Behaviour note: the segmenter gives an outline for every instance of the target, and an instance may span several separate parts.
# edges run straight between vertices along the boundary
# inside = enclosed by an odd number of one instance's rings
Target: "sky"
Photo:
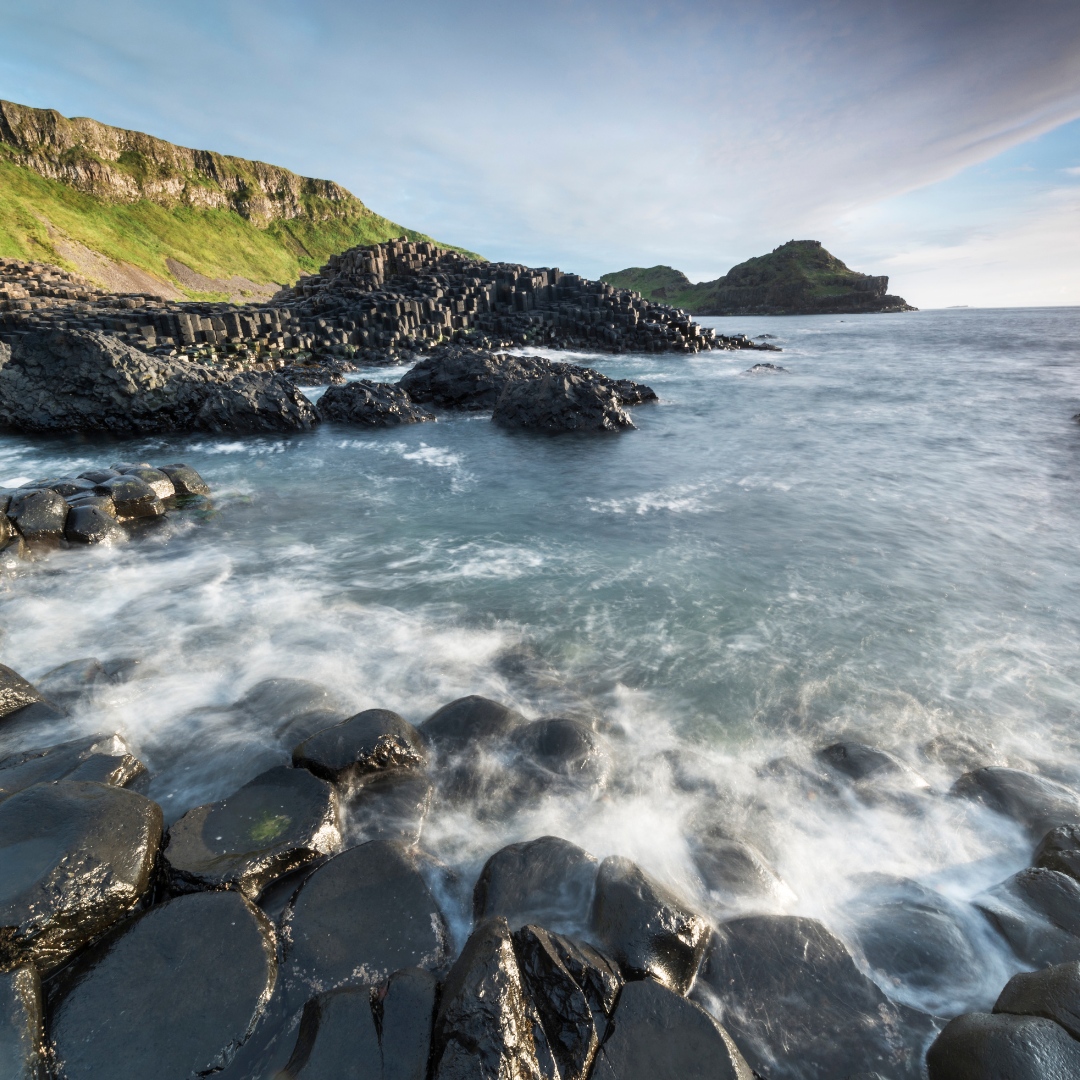
[[[497,259],[597,275],[628,266],[673,265],[695,280],[709,279],[790,239],[817,239],[856,270],[891,276],[890,290],[921,307],[1080,304],[1080,0],[670,0],[549,0],[545,2],[284,0],[0,0],[0,97],[147,132],[179,143],[263,160],[342,183],[374,210],[400,223]]]

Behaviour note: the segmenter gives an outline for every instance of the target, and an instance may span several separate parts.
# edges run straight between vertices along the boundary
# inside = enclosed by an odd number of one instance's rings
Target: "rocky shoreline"
[[[328,1080],[353,1073],[422,1080],[515,1076],[565,1080],[807,1077],[1020,1080],[1074,1075],[1080,1058],[1080,796],[1061,784],[1010,768],[986,767],[961,775],[949,794],[1001,814],[1040,839],[1032,867],[984,894],[977,904],[1034,974],[1019,974],[1005,987],[993,1011],[944,1020],[888,1000],[840,939],[813,918],[767,913],[710,919],[626,857],[600,859],[559,836],[539,836],[492,852],[474,882],[462,882],[423,851],[427,819],[467,804],[481,817],[499,818],[540,798],[602,793],[611,782],[612,754],[601,724],[564,717],[532,720],[496,701],[474,696],[449,703],[415,726],[394,712],[374,708],[349,716],[329,708],[322,688],[286,678],[259,683],[229,709],[272,731],[283,760],[220,801],[191,808],[172,821],[149,796],[153,777],[120,735],[108,732],[42,742],[96,686],[133,677],[137,664],[80,659],[44,675],[38,687],[0,666],[0,1073],[15,1078],[54,1076],[278,1078]],[[717,823],[698,829],[691,850],[711,894],[747,898],[765,913],[784,886],[761,853]],[[917,789],[918,777],[887,753],[854,742],[821,749],[818,781],[859,792]],[[953,948],[947,902],[926,888],[898,930],[889,916],[882,929],[894,949]],[[452,942],[445,896],[471,890],[473,924],[466,940]]]

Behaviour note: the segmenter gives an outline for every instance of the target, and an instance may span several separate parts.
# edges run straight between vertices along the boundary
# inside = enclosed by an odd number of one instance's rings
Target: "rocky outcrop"
[[[496,403],[492,418],[495,423],[506,428],[527,428],[545,432],[590,431],[616,432],[635,427],[616,393],[581,375],[561,373],[543,375],[538,378],[509,382]]]
[[[403,388],[389,384],[359,380],[339,385],[330,386],[319,401],[318,411],[322,419],[374,427],[384,427],[435,420],[434,414],[415,404]]]

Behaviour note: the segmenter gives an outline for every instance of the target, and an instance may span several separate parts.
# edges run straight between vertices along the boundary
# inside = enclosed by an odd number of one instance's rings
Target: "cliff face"
[[[619,287],[637,287],[651,298],[660,298],[699,315],[840,314],[914,310],[900,297],[888,294],[888,277],[861,274],[851,270],[816,241],[790,241],[766,255],[750,259],[734,267],[724,276],[713,281],[692,284],[680,274],[687,285],[680,289],[661,286],[664,296],[657,296],[657,290],[646,291],[641,285],[657,276],[656,271],[667,271],[667,278],[679,273],[667,267],[657,267],[646,270],[635,268],[603,276],[603,280]],[[642,284],[630,286],[631,279]]]

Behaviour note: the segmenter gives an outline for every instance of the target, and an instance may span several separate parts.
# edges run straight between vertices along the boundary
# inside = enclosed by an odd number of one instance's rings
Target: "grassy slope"
[[[662,288],[670,295],[680,294],[693,286],[683,272],[664,265],[658,265],[650,268],[633,267],[624,270],[603,275],[600,280],[610,284],[617,288],[637,291],[647,298],[652,296],[657,289]]]
[[[16,163],[16,154],[0,143],[0,256],[53,263],[75,270],[57,254],[42,218],[47,219],[58,231],[115,261],[131,263],[167,281],[174,281],[164,262],[169,256],[212,279],[240,275],[258,283],[289,283],[321,267],[330,255],[356,245],[374,243],[404,235],[416,241],[429,239],[366,210],[343,218],[278,220],[263,230],[233,211],[163,207],[148,201],[124,204],[101,199],[44,177]]]

